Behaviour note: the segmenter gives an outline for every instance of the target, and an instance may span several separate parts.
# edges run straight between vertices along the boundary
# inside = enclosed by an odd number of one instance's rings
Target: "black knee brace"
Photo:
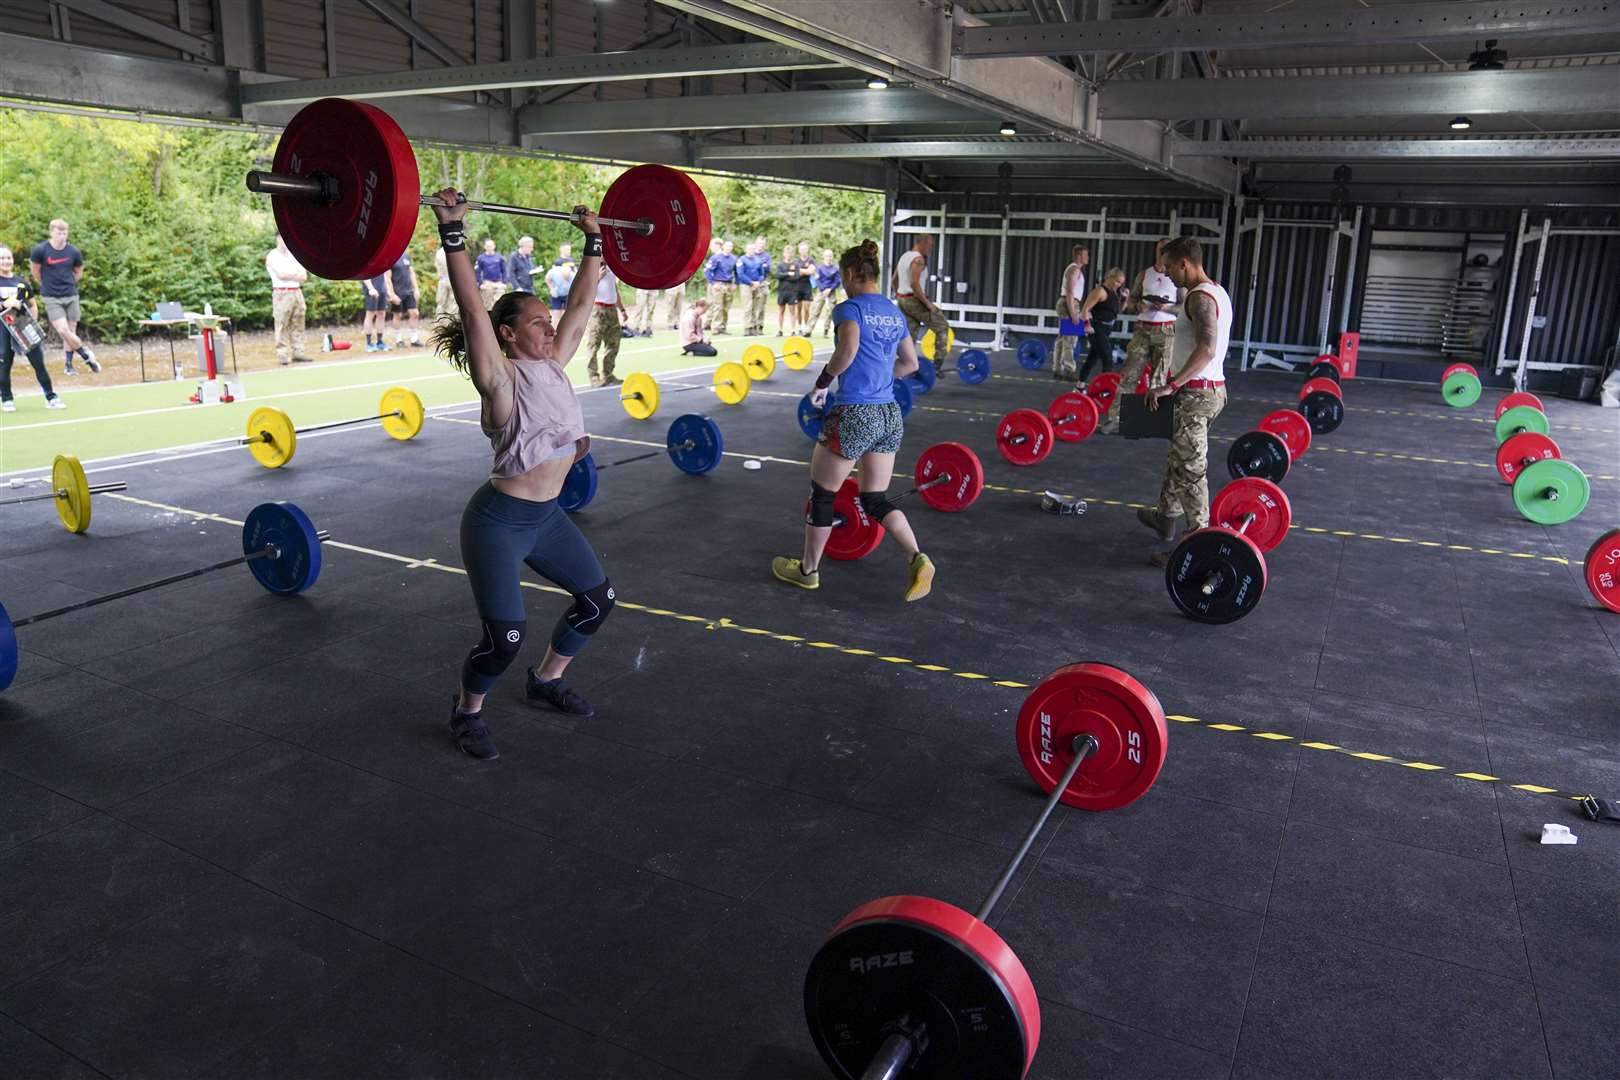
[[[526,627],[526,621],[513,622],[485,620],[483,624],[483,638],[467,657],[464,667],[468,671],[488,681],[497,677],[519,656],[524,640]],[[474,685],[474,680],[467,679],[464,672],[463,685]]]
[[[812,480],[812,490],[809,513],[807,519],[809,524],[816,527],[831,527],[834,522],[834,510],[835,492],[821,486]]]
[[[610,581],[605,579],[600,585],[581,593],[574,594],[574,603],[564,616],[568,625],[575,633],[588,636],[595,633],[615,605],[615,592]]]
[[[887,491],[877,492],[862,491],[859,496],[859,501],[872,521],[880,523],[887,514],[897,509],[896,505],[888,498]]]

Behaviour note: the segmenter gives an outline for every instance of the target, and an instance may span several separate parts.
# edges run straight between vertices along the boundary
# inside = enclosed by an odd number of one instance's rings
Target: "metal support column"
[[[1543,267],[1548,246],[1551,226],[1551,217],[1544,217],[1540,232],[1539,243],[1525,315],[1520,344],[1520,354],[1514,378],[1514,389],[1523,391],[1526,387],[1526,373],[1528,361],[1528,351],[1539,295]]]
[[[1099,220],[1099,230],[1092,261],[1092,283],[1100,283],[1101,277],[1106,271],[1105,248],[1107,233],[1108,208],[1104,206],[1100,211]],[[1088,282],[1088,293],[1090,287]]]
[[[1260,259],[1260,247],[1263,236],[1264,205],[1257,210],[1257,217],[1253,228],[1255,235],[1251,257],[1248,292],[1245,307],[1244,338],[1243,350],[1240,361],[1240,370],[1248,370],[1252,326],[1258,279],[1258,271]],[[1240,245],[1245,227],[1240,218],[1236,247]]]
[[[892,267],[897,261],[894,251],[894,228],[897,203],[898,170],[889,165],[886,170],[883,211],[883,234],[881,260]],[[889,279],[889,273],[883,271],[881,284],[886,285]]]
[[[1329,323],[1332,301],[1337,282],[1337,259],[1340,234],[1340,228],[1336,226],[1330,236],[1326,256],[1324,283],[1319,306],[1318,355],[1328,353]]]
[[[940,229],[935,262],[933,269],[935,278],[934,301],[936,305],[941,306],[945,303],[945,277],[948,225],[948,200],[942,198],[940,205]]]
[[[1499,374],[1505,365],[1508,335],[1510,330],[1516,290],[1517,278],[1527,231],[1528,209],[1521,210],[1514,238],[1514,253],[1508,278],[1502,312],[1502,320],[1501,329],[1498,335],[1498,345],[1494,372]]]
[[[1350,241],[1345,272],[1341,279],[1342,283],[1339,318],[1339,329],[1341,333],[1348,329],[1350,307],[1355,289],[1355,274],[1357,263],[1359,239],[1362,232],[1363,208],[1358,205],[1353,224],[1350,231]]]
[[[993,348],[999,349],[1007,347],[1007,340],[1005,324],[1005,293],[1008,257],[1008,235],[1010,223],[1010,209],[1004,205],[999,245],[996,305],[996,328]]]

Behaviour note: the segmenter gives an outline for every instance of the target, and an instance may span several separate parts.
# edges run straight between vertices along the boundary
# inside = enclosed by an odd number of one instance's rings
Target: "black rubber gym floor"
[[[503,756],[484,765],[456,753],[444,734],[447,703],[476,624],[457,549],[458,514],[489,460],[471,408],[439,415],[405,445],[369,427],[309,438],[288,470],[264,471],[240,451],[117,470],[129,492],[97,497],[92,534],[68,537],[41,513],[0,518],[0,583],[13,618],[236,554],[240,519],[260,500],[292,499],[333,535],[320,582],[303,597],[272,597],[237,569],[24,629],[20,679],[0,700],[0,1075],[13,1076],[821,1078],[827,1074],[804,1029],[801,980],[823,933],[858,903],[892,893],[928,894],[973,909],[1041,804],[1010,737],[1026,688],[1060,665],[1089,658],[1121,665],[1153,689],[1174,719],[1161,781],[1135,805],[1103,815],[1060,809],[994,920],[1030,971],[1043,1002],[1036,1077],[1599,1077],[1620,1062],[1620,827],[1585,821],[1569,793],[1620,796],[1620,617],[1597,609],[1578,572],[1587,544],[1620,516],[1620,415],[1549,399],[1553,437],[1595,480],[1585,515],[1553,530],[1524,522],[1492,468],[1494,391],[1463,413],[1444,407],[1434,386],[1351,381],[1344,427],[1318,439],[1285,482],[1298,528],[1272,554],[1265,598],[1243,622],[1208,628],[1175,613],[1131,507],[1157,494],[1164,444],[1098,437],[1016,470],[993,451],[994,418],[1015,405],[1045,406],[1061,384],[1023,373],[1003,353],[991,382],[970,388],[947,376],[909,417],[903,467],[931,442],[959,439],[977,449],[993,487],[960,516],[905,504],[940,573],[932,597],[904,605],[905,566],[891,544],[859,564],[826,564],[820,592],[796,592],[769,578],[771,555],[797,552],[809,447],[792,416],[811,374],[779,371],[739,408],[712,407],[731,453],[769,455],[757,472],[732,455],[709,477],[685,477],[659,458],[607,471],[580,523],[604,556],[621,604],[573,672],[598,717],[575,726],[525,708],[515,668],[486,710]],[[585,395],[599,462],[637,452],[680,411],[713,403],[698,392],[668,398],[654,422],[630,422],[609,393]],[[1227,440],[1294,399],[1297,377],[1237,375],[1216,435]],[[1084,517],[1043,515],[1035,493],[1049,487],[1091,500]],[[530,624],[545,636],[562,598],[534,590]],[[1541,847],[1543,822],[1569,824],[1578,846]],[[1214,442],[1211,479],[1225,481],[1224,442]]]

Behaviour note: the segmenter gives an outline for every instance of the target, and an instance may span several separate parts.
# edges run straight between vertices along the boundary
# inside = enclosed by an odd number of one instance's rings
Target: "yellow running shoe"
[[[919,552],[912,560],[910,566],[910,582],[905,597],[908,602],[922,599],[930,593],[935,571],[934,565],[926,554]]]
[[[807,574],[802,571],[800,560],[784,557],[774,557],[772,563],[773,575],[780,581],[808,590],[819,589],[819,571]]]

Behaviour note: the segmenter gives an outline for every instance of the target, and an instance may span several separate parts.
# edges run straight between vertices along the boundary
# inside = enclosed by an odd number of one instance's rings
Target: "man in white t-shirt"
[[[284,366],[296,362],[310,362],[312,358],[305,354],[305,325],[307,305],[300,286],[308,279],[309,274],[288,249],[282,236],[278,232],[275,247],[266,254],[265,266],[271,282],[275,349],[278,362]]]
[[[1081,307],[1087,296],[1087,267],[1089,263],[1089,247],[1085,244],[1075,244],[1071,249],[1071,261],[1065,269],[1060,284],[1060,291],[1055,310],[1059,320],[1059,333],[1051,358],[1053,378],[1073,382],[1078,376],[1075,351],[1079,342],[1085,335],[1079,329]]]
[[[1230,340],[1233,312],[1229,293],[1210,279],[1203,267],[1201,246],[1196,238],[1185,236],[1167,242],[1160,255],[1165,272],[1178,288],[1186,290],[1176,330],[1167,382],[1148,391],[1144,400],[1149,409],[1158,409],[1167,398],[1174,397],[1174,421],[1167,456],[1166,472],[1157,503],[1137,511],[1139,519],[1168,543],[1179,534],[1209,525],[1208,464],[1208,432],[1227,400],[1223,367]],[[1155,566],[1167,566],[1169,550],[1158,550],[1150,558]]]
[[[619,282],[613,272],[604,265],[595,292],[593,315],[588,332],[587,345],[589,352],[588,373],[592,387],[616,385],[622,382],[613,374],[622,336],[622,321],[626,314],[619,292]],[[572,288],[583,287],[583,283],[576,280]],[[598,353],[602,353],[599,377]]]
[[[943,313],[926,295],[927,270],[934,245],[933,236],[924,234],[918,237],[912,248],[900,257],[892,279],[896,303],[907,319],[911,335],[919,339],[924,329],[932,330],[935,356],[929,357],[940,370],[944,370],[948,352],[947,344],[951,339],[951,330]]]
[[[1110,403],[1105,421],[1098,431],[1103,434],[1116,434],[1122,394],[1134,393],[1145,369],[1150,387],[1162,385],[1167,377],[1177,317],[1180,313],[1181,292],[1164,271],[1162,253],[1171,238],[1162,238],[1155,245],[1155,263],[1138,273],[1127,309],[1136,319],[1120,378],[1119,389]]]

